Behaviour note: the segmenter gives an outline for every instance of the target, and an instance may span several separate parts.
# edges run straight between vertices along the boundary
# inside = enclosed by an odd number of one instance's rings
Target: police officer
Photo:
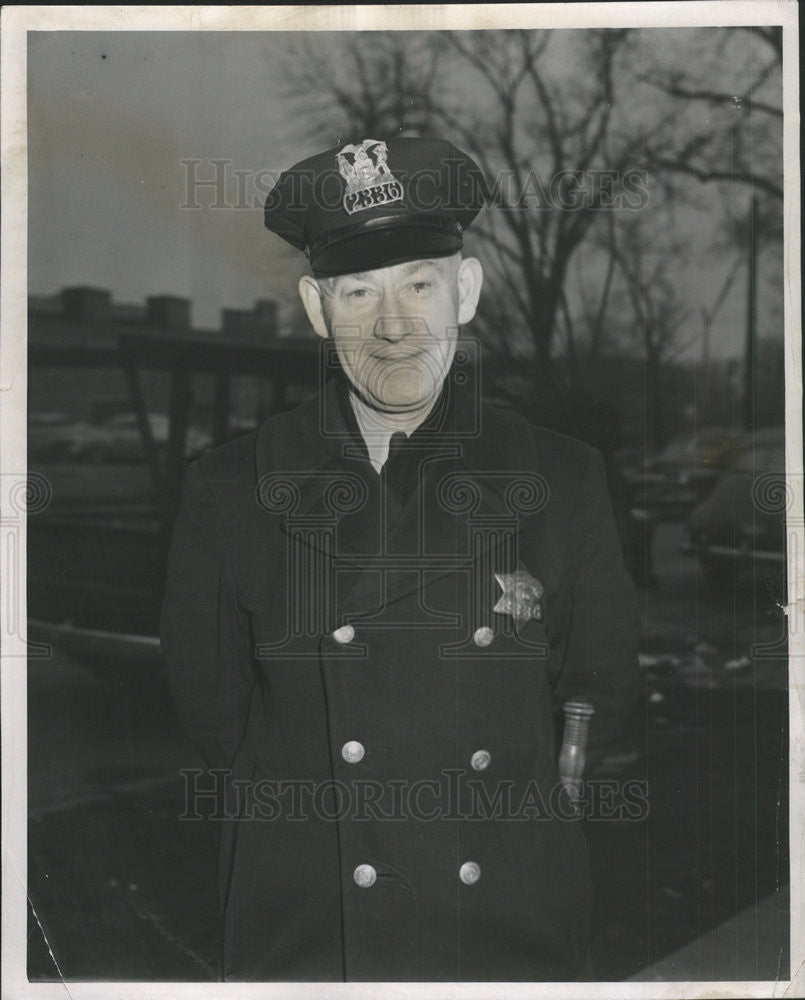
[[[461,254],[463,234],[483,206],[484,182],[474,161],[446,141],[396,137],[385,142],[361,137],[301,162],[281,176],[266,202],[265,225],[307,255],[311,272],[298,285],[304,306],[322,345],[323,388],[310,402],[266,421],[257,432],[207,454],[189,467],[172,543],[162,630],[164,656],[182,724],[211,767],[226,775],[226,817],[220,849],[225,978],[241,980],[409,981],[572,980],[589,976],[590,888],[586,846],[557,772],[556,751],[562,705],[577,694],[594,704],[588,749],[599,752],[624,725],[636,696],[637,615],[633,590],[624,568],[599,453],[576,440],[529,425],[519,416],[481,404],[469,343],[459,332],[474,316],[482,285],[481,264]]]

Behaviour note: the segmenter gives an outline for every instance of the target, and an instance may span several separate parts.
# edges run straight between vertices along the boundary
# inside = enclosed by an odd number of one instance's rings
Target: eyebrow
[[[404,268],[405,275],[427,268],[439,270],[439,266],[437,261],[433,259],[420,260],[408,262]],[[354,272],[341,276],[346,279],[352,279],[356,281],[364,281],[371,280],[372,271]]]

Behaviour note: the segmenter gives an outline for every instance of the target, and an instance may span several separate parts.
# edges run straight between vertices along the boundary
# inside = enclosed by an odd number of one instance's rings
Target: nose
[[[418,333],[419,325],[419,318],[392,314],[384,314],[379,316],[375,322],[373,333],[376,338],[395,343]]]
[[[410,336],[418,334],[419,320],[417,316],[408,315],[406,310],[399,300],[396,290],[392,287],[385,287],[379,304],[373,329],[373,334],[376,339],[384,340],[390,343],[396,343]]]

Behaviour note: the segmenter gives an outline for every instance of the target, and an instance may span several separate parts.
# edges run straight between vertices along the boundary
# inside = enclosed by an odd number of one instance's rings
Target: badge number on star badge
[[[511,616],[518,631],[531,620],[542,621],[542,612],[541,599],[544,589],[540,582],[529,574],[522,565],[516,572],[509,574],[495,574],[495,578],[503,592],[492,611],[499,614],[507,614]]]

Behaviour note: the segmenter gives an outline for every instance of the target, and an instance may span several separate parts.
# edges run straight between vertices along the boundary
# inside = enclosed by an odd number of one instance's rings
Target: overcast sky
[[[305,269],[305,259],[263,228],[258,187],[260,171],[277,172],[304,157],[340,141],[338,122],[314,140],[310,133],[314,107],[309,118],[288,97],[281,56],[288,43],[281,33],[199,32],[29,33],[29,290],[34,293],[52,293],[67,285],[88,284],[109,289],[117,301],[142,302],[147,295],[167,293],[191,298],[195,326],[217,327],[221,307],[250,307],[256,298],[281,296]],[[694,258],[707,254],[708,219],[691,219],[691,298],[693,305],[706,302],[717,276]],[[732,354],[741,351],[743,295],[740,280],[713,331],[713,353]],[[193,168],[198,179],[213,177],[215,159],[226,161],[226,200],[236,206],[240,190],[247,190],[246,206],[214,209],[209,188],[196,192],[201,209],[188,208],[187,182]],[[234,170],[248,172],[239,190]],[[184,161],[203,161],[196,169]]]

